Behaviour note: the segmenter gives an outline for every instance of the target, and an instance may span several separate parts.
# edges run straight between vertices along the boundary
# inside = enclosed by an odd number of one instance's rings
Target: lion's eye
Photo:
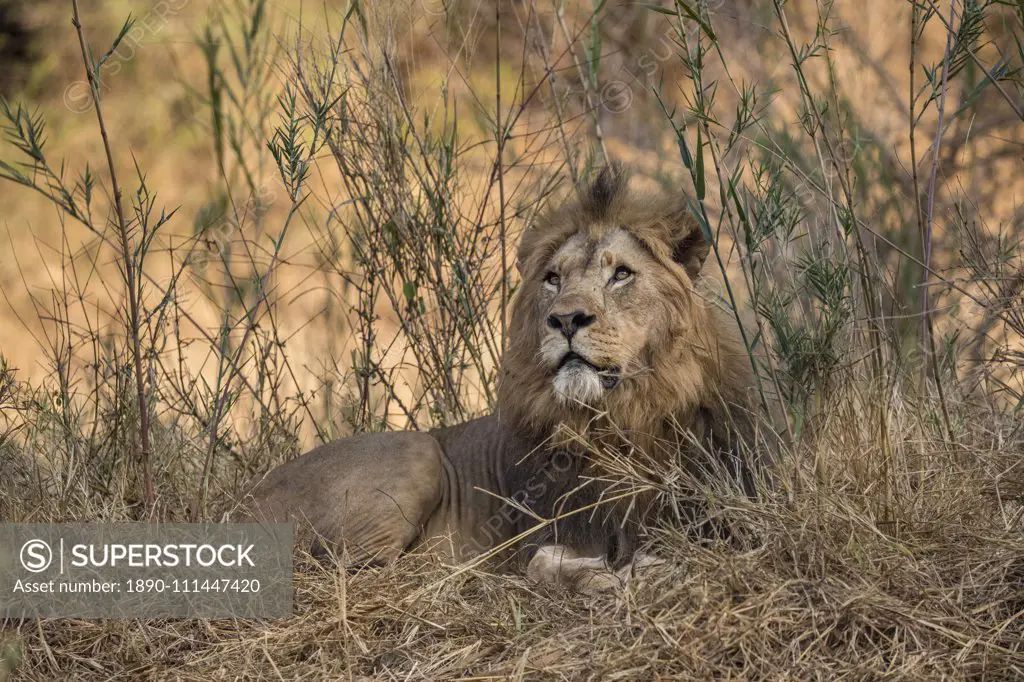
[[[552,272],[548,272],[545,276],[543,281],[547,284],[554,287],[558,287],[560,284],[560,277],[556,273]]]
[[[634,273],[632,270],[625,266],[618,266],[615,271],[612,277],[612,281],[617,282],[621,282],[626,280],[630,278]]]

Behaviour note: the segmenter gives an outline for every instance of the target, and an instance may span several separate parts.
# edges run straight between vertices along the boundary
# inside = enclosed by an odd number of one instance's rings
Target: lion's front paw
[[[591,594],[606,592],[624,587],[630,579],[642,575],[650,569],[666,564],[662,560],[647,554],[638,552],[630,563],[616,571],[612,569],[605,557],[580,557],[570,548],[560,545],[548,545],[539,548],[527,568],[527,577],[537,582],[560,584],[582,593]]]

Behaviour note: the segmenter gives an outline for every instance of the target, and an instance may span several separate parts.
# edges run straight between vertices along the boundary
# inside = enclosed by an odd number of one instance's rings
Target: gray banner
[[[92,524],[0,524],[0,617],[23,618],[282,618],[292,615],[292,526],[287,524],[192,524],[96,523]]]

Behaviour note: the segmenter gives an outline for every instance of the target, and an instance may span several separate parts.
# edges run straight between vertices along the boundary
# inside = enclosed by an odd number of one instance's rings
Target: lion
[[[361,434],[325,444],[272,470],[253,491],[253,501],[263,520],[295,520],[309,525],[319,539],[316,547],[344,548],[347,563],[390,562],[406,551],[438,551],[457,561],[509,551],[531,577],[579,587],[612,585],[628,569],[653,562],[641,549],[641,527],[657,513],[655,494],[626,490],[602,463],[608,456],[684,461],[693,470],[729,470],[750,494],[758,462],[747,462],[740,444],[752,437],[754,372],[734,324],[701,297],[697,286],[710,245],[683,198],[631,191],[625,171],[609,166],[561,207],[553,208],[524,232],[516,260],[522,282],[511,306],[508,343],[499,374],[496,411],[491,415],[434,431]],[[709,452],[720,466],[704,467]]]

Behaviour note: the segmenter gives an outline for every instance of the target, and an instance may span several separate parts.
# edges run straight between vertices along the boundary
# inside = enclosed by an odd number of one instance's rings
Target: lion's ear
[[[681,237],[674,245],[672,255],[673,260],[682,265],[691,279],[696,279],[699,275],[705,260],[709,254],[710,246],[701,228],[695,219],[686,212],[680,218],[681,227],[680,231]]]
[[[537,227],[531,225],[524,230],[520,237],[520,241],[515,256],[515,266],[518,274],[522,277],[526,275],[527,260],[536,247],[537,235]]]

